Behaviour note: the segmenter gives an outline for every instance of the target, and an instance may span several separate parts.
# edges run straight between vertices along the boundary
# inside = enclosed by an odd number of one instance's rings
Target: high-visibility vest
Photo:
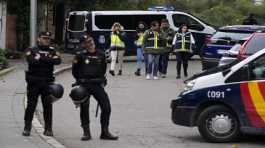
[[[156,31],[149,31],[148,33],[149,35],[147,39],[145,44],[145,48],[154,49],[158,49],[163,48],[167,45],[164,45],[164,43],[161,37],[161,34]]]
[[[111,48],[125,48],[125,44],[120,38],[117,34],[111,33]]]
[[[176,41],[174,47],[174,52],[191,52],[192,48],[191,50],[192,46],[191,48],[192,45],[191,40],[191,33],[189,32],[185,34],[184,35],[179,33],[176,34]]]
[[[137,39],[135,43],[138,47],[143,45],[144,35],[145,34],[141,32],[139,33],[138,34],[138,38],[139,36],[138,41]]]

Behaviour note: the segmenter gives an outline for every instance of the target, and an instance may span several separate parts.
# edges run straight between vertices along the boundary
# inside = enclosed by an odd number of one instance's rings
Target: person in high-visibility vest
[[[147,30],[144,35],[144,41],[143,46],[144,52],[148,55],[148,59],[147,70],[146,79],[149,80],[152,78],[155,80],[157,80],[159,79],[157,74],[158,74],[159,57],[160,55],[164,50],[166,46],[166,41],[165,37],[161,34],[160,29],[159,23],[157,21],[153,21],[152,23],[151,21],[151,29]]]
[[[186,24],[180,26],[179,31],[175,34],[172,45],[173,45],[173,52],[176,56],[177,64],[177,79],[181,78],[181,66],[183,62],[184,76],[187,77],[188,75],[188,70],[187,72],[188,66],[188,61],[190,58],[192,54],[192,50],[194,45],[195,45],[195,41],[193,37],[191,31],[190,33]]]
[[[122,71],[123,59],[125,51],[125,32],[123,32],[123,25],[122,27],[120,23],[114,23],[112,27],[112,31],[110,36],[111,40],[111,46],[110,44],[111,54],[111,64],[109,73],[113,76],[115,76],[115,71],[116,61],[118,57],[119,70],[118,75],[122,75]]]
[[[175,33],[175,31],[171,28],[170,27],[169,23],[167,19],[162,19],[161,22],[161,33],[165,35],[167,42],[165,49],[163,53],[161,53],[159,61],[159,73],[162,78],[165,78],[167,73],[168,64],[169,56],[170,51],[171,53],[172,47],[172,43]]]
[[[140,76],[141,75],[142,63],[143,59],[144,60],[146,65],[147,58],[144,58],[143,50],[142,48],[144,37],[144,33],[146,29],[146,24],[143,22],[139,22],[138,25],[137,30],[136,28],[137,33],[135,43],[137,47],[137,69],[135,73],[136,76]]]

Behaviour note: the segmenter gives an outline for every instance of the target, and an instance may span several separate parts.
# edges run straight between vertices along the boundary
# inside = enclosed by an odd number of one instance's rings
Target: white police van
[[[79,43],[79,39],[82,34],[86,33],[90,33],[96,40],[96,46],[101,49],[109,49],[110,41],[109,37],[112,26],[114,22],[118,22],[123,25],[127,34],[126,48],[130,52],[134,52],[136,48],[133,41],[136,31],[137,25],[139,21],[143,21],[149,26],[152,21],[160,21],[165,18],[169,20],[169,23],[172,28],[177,31],[179,26],[183,24],[187,24],[194,37],[196,41],[197,49],[200,49],[204,43],[206,35],[212,35],[216,30],[199,19],[189,14],[171,9],[172,8],[168,9],[163,7],[156,7],[147,9],[150,11],[73,11],[69,12],[66,21],[65,45],[66,49],[72,50],[77,48]]]
[[[205,139],[211,142],[228,142],[237,138],[241,133],[265,135],[265,48],[244,60],[230,67],[226,67],[222,71],[199,77],[188,82],[185,90],[176,99],[171,102],[172,114],[172,121],[176,124],[186,126],[197,126],[200,133]]]

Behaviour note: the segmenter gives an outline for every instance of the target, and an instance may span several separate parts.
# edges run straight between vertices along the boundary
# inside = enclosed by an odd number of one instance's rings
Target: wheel
[[[217,105],[205,109],[199,116],[198,121],[198,129],[202,137],[206,139],[207,141],[212,142],[218,143],[229,142],[234,141],[239,135],[239,123],[235,115],[227,108],[223,106]]]

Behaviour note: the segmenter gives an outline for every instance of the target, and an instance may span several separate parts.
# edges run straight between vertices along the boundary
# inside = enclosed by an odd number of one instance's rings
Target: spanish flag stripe
[[[259,87],[259,89],[263,97],[264,101],[265,101],[265,82],[260,82],[262,83],[258,83]]]
[[[244,108],[248,118],[249,119],[252,126],[257,128],[261,128],[265,127],[265,123],[263,121],[259,116],[253,104],[249,91],[248,84],[246,83],[242,83],[240,86],[241,93],[241,97],[244,105]]]
[[[259,88],[259,86],[257,82],[249,82],[248,84],[249,88],[250,96],[251,94],[252,101],[258,114],[262,119],[265,123],[265,102],[263,97]]]

